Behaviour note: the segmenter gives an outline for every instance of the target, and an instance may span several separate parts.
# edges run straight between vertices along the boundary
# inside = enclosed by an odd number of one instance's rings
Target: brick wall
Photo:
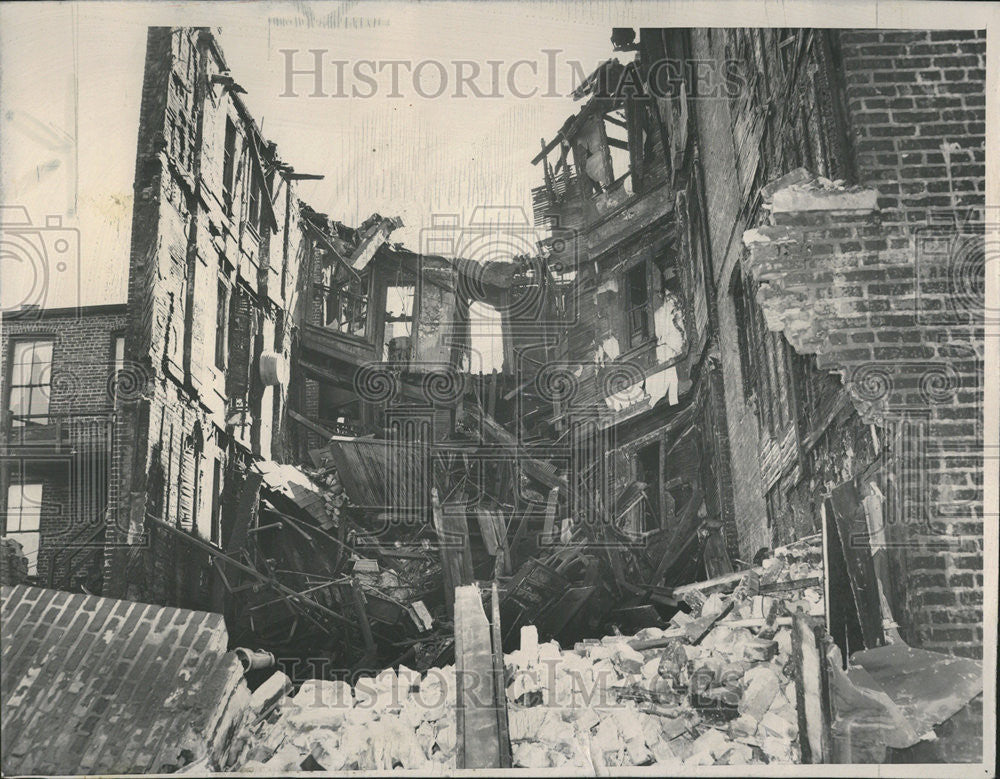
[[[23,586],[0,588],[0,615],[4,626],[2,648],[2,771],[7,775],[166,773],[207,755],[215,767],[224,766],[231,735],[237,731],[249,697],[239,660],[226,650],[228,639],[223,619],[218,615]]]
[[[11,341],[17,339],[45,338],[53,340],[52,379],[49,406],[50,415],[103,415],[109,413],[114,405],[112,377],[114,336],[124,334],[126,326],[125,306],[114,305],[42,311],[33,317],[5,319],[0,334],[0,373],[7,382]],[[6,410],[8,397],[5,391],[4,400]]]
[[[863,419],[878,423],[893,450],[888,463],[898,495],[893,531],[904,548],[898,553],[908,578],[906,611],[916,642],[930,649],[982,656],[982,464],[969,454],[982,450],[982,245],[984,166],[984,35],[969,31],[851,32],[841,36],[858,179],[866,185],[878,210],[858,209],[858,198],[832,188],[806,195],[788,186],[789,200],[773,216],[774,226],[748,235],[751,269],[765,284],[759,295],[773,329],[780,329],[801,352],[817,352],[819,368],[840,372]]]
[[[982,243],[984,168],[985,37],[982,31],[835,31],[829,34],[772,33],[756,41],[722,30],[691,32],[693,55],[719,63],[744,57],[748,77],[735,100],[696,95],[693,105],[716,277],[716,300],[741,550],[750,555],[755,547],[817,527],[819,502],[808,493],[863,474],[881,487],[895,539],[904,546],[894,553],[893,567],[906,579],[900,619],[908,628],[906,639],[931,649],[981,656],[982,622],[981,396],[982,384]],[[816,385],[830,372],[851,398],[809,441],[809,479],[801,482],[790,469],[777,482],[782,498],[770,529],[763,501],[782,447],[766,439],[743,392],[735,307],[729,289],[736,265],[743,264],[762,285],[757,296],[771,331],[780,332],[799,355],[816,355],[806,383],[834,398],[837,388]],[[788,123],[774,124],[783,112],[765,114],[772,131],[758,138],[732,111],[756,111],[754,97],[802,72],[814,73],[783,101],[793,108]],[[803,164],[830,178],[844,177],[860,186],[851,190],[782,177]],[[790,69],[781,58],[800,44],[816,68]],[[747,254],[739,238],[769,215],[752,204],[765,183],[764,197],[772,206],[768,225],[746,234]]]
[[[37,575],[33,580],[49,586],[77,590],[82,585],[97,593],[101,587],[101,550],[104,539],[103,529],[111,469],[115,395],[121,385],[114,371],[114,340],[125,332],[126,322],[125,306],[112,306],[43,310],[30,317],[5,320],[0,341],[0,372],[7,386],[12,343],[18,339],[45,338],[53,341],[49,413],[50,424],[59,426],[60,443],[56,445],[56,427],[51,428],[51,442],[24,440],[20,428],[4,429],[6,453],[0,492],[0,512],[5,511],[9,484],[15,479],[42,483],[41,531]],[[9,390],[4,390],[4,409],[9,408]]]
[[[907,559],[915,613],[925,647],[981,656],[983,577],[982,473],[983,307],[984,257],[981,244],[984,221],[994,219],[983,213],[985,182],[985,30],[841,32],[859,176],[877,188],[880,212],[891,250],[898,245],[908,261],[869,293],[873,300],[892,300],[894,318],[883,317],[871,358],[878,364],[905,359],[933,362],[935,369],[927,373],[894,376],[893,399],[923,418],[913,425],[923,437],[923,454],[917,468],[925,474],[918,499],[925,510],[920,518],[930,532],[926,548],[915,547]]]

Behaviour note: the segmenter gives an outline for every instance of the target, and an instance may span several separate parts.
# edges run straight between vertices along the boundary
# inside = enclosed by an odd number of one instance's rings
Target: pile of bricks
[[[794,587],[774,596],[754,594],[751,584],[816,581],[821,573],[813,553],[782,553],[745,575],[732,594],[689,592],[684,596],[695,605],[690,612],[678,612],[665,628],[646,628],[632,637],[617,635],[582,641],[572,650],[562,650],[554,640],[540,645],[535,627],[522,627],[520,648],[505,655],[507,707],[514,768],[574,767],[594,771],[604,767],[790,763],[799,762],[797,697],[790,625],[793,614],[822,615],[824,606],[821,586]],[[351,684],[341,681],[309,680],[291,697],[289,679],[280,671],[254,692],[252,733],[235,768],[241,771],[273,775],[296,770],[367,770],[414,769],[427,773],[456,768],[456,679],[454,666],[429,669],[425,675],[400,665]]]
[[[287,677],[279,672],[255,692],[259,717],[252,729],[252,737],[235,770],[271,775],[300,770],[387,770],[398,768],[436,774],[456,767],[455,666],[430,669],[424,676],[401,665],[398,670],[386,669],[374,677],[361,678],[354,687],[343,681],[311,680],[304,683],[293,697],[287,696]],[[267,711],[259,705],[266,697],[265,688],[278,693]]]
[[[554,641],[539,645],[533,628],[523,629],[521,648],[507,656],[508,670],[515,672],[507,691],[514,766],[531,768],[570,767],[596,771],[604,767],[757,764],[799,762],[796,664],[792,657],[791,616],[797,613],[821,615],[824,608],[822,590],[817,586],[797,590],[787,599],[751,594],[742,584],[730,596],[712,592],[690,615],[679,611],[668,628],[646,628],[633,637],[613,636],[581,642],[571,651],[562,651]],[[819,571],[806,561],[789,564],[772,557],[760,577],[776,582],[814,578]]]

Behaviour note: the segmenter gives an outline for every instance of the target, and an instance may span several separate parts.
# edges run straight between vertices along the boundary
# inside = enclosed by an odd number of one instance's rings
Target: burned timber
[[[3,318],[5,464],[3,576],[4,587],[4,770],[17,773],[114,771],[478,767],[584,768],[794,762],[979,761],[982,751],[983,536],[981,451],[985,36],[981,31],[614,29],[609,58],[574,93],[579,108],[539,148],[533,202],[538,251],[499,262],[415,252],[391,240],[402,221],[376,212],[354,228],[300,200],[297,183],[320,174],[297,172],[251,117],[214,34],[206,28],[149,29],[138,141],[127,305],[69,311],[28,309]],[[191,702],[201,726],[145,751],[111,750],[95,710],[47,760],[26,749],[36,674],[13,641],[58,641],[28,615],[46,607],[95,631],[141,628],[146,644],[108,643],[123,658],[169,656],[173,624],[189,659],[176,669],[216,692],[217,707]],[[658,61],[735,63],[739,90],[712,100],[690,72],[664,91],[651,82]],[[611,713],[574,702],[574,689],[524,680],[548,662],[581,675],[623,707]],[[68,517],[27,510],[39,495],[67,494],[79,469],[98,469],[101,486]],[[494,681],[492,715],[477,710],[457,668]],[[427,686],[451,703],[430,713],[406,707]],[[324,695],[347,697],[346,712],[329,721]],[[917,78],[921,68],[960,68],[960,78]],[[396,735],[378,752],[365,730],[376,726]],[[497,368],[481,370],[485,348],[503,356]],[[88,651],[54,644],[56,659]],[[914,687],[929,674],[945,686]]]

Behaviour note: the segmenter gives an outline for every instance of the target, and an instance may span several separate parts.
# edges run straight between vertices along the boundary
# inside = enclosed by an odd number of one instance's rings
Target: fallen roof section
[[[221,768],[227,766],[251,696],[243,680],[243,667],[233,652],[227,652],[228,635],[221,615],[18,585],[0,588],[2,628],[2,772],[6,775],[159,773],[173,771],[199,759]]]

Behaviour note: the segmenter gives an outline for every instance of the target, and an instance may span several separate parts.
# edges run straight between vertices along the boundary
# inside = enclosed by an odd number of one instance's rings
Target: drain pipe
[[[252,650],[240,647],[234,650],[244,669],[244,673],[248,673],[252,670],[256,670],[269,668],[275,665],[276,661],[275,656],[270,652],[262,650]]]

